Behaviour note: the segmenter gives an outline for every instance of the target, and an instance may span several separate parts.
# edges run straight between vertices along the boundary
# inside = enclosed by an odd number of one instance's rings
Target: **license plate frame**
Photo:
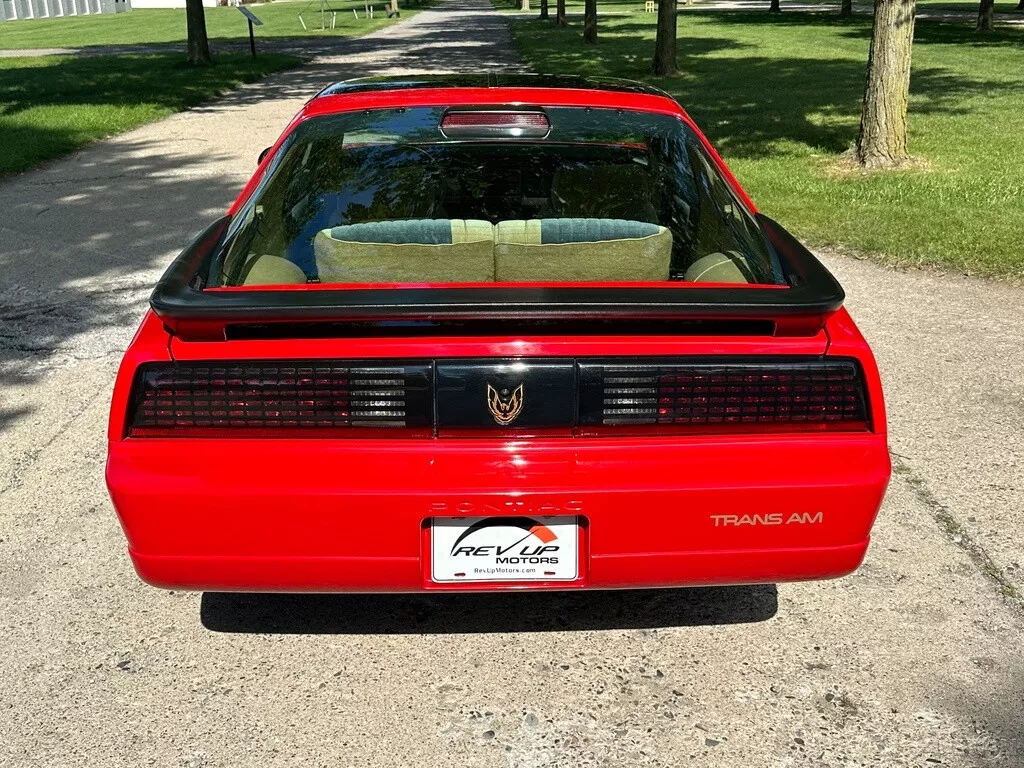
[[[529,516],[436,517],[428,521],[429,566],[427,576],[432,584],[446,585],[501,582],[519,584],[555,582],[560,583],[576,582],[581,578],[582,542],[583,527],[579,515]]]

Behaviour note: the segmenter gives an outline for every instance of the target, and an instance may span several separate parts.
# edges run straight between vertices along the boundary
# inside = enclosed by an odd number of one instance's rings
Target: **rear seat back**
[[[488,221],[468,220],[431,219],[419,220],[372,222],[340,226],[318,232],[313,241],[314,254],[320,281],[324,283],[352,283],[489,282],[494,280],[493,227]]]
[[[672,234],[667,228],[649,223],[622,219],[580,219],[545,219],[529,221],[502,221],[496,227],[494,254],[495,280],[499,282],[553,281],[560,282],[610,281],[665,281],[669,279],[672,248]]]
[[[483,220],[410,220],[356,223],[323,230],[314,237],[313,248],[320,283],[523,282],[668,281],[673,239],[670,230],[655,224],[625,219],[566,218],[500,221],[495,227]],[[301,269],[286,259],[268,255],[256,259],[242,282],[247,285],[291,284],[307,281]]]

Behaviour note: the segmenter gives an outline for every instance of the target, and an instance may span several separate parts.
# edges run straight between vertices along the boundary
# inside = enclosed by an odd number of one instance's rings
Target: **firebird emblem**
[[[488,383],[487,388],[487,398],[488,408],[496,423],[503,426],[509,425],[517,418],[521,411],[524,403],[524,385],[520,384],[512,393],[506,387],[498,391]]]

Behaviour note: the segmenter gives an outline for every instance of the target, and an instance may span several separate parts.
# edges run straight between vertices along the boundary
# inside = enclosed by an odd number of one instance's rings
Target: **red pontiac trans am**
[[[158,587],[250,591],[384,591],[612,588],[734,584],[837,577],[859,567],[890,475],[882,391],[873,355],[843,305],[844,293],[835,279],[791,234],[758,211],[681,106],[657,89],[622,81],[489,75],[360,80],[331,86],[308,102],[270,149],[230,210],[188,246],[163,275],[117,376],[109,425],[108,485],[140,577]]]

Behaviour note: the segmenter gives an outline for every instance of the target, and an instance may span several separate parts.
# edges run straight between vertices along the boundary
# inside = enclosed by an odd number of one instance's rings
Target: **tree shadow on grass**
[[[201,622],[212,631],[236,633],[311,634],[464,634],[521,632],[582,631],[720,625],[761,622],[772,618],[778,610],[778,596],[775,584],[710,588],[612,591],[399,595],[287,595],[204,592],[201,605]]]
[[[675,96],[717,147],[731,158],[763,158],[777,156],[788,146],[801,145],[815,151],[836,154],[847,150],[855,141],[863,93],[866,61],[823,55],[769,57],[751,45],[745,45],[725,37],[681,37],[678,42],[681,73],[676,77],[652,78],[649,73],[652,27],[644,23],[620,23],[608,26],[599,47],[570,46],[564,35],[546,31],[531,36],[529,56],[547,71],[646,79]],[[915,114],[964,114],[964,96],[1015,89],[1012,83],[969,77],[941,67],[921,67],[914,70],[912,81]],[[807,13],[793,14],[797,24],[807,23]],[[724,14],[731,19],[753,14]]]
[[[242,55],[219,56],[215,67],[190,67],[180,54],[167,53],[116,57],[44,57],[0,62],[0,147],[0,174],[15,172],[70,151],[88,141],[126,130],[164,115],[193,107],[241,84],[252,82],[277,69],[300,63],[300,59],[276,54],[256,59]]]
[[[704,20],[720,26],[753,26],[761,28],[828,27],[840,30],[844,38],[870,40],[872,33],[872,16],[863,14],[842,18],[834,10],[802,11],[771,13],[754,10],[724,9],[720,10],[694,10],[685,12],[679,19],[682,25],[690,18]],[[986,48],[1007,46],[1012,47],[1024,46],[1024,29],[1012,27],[997,27],[996,31],[980,34],[976,32],[974,18],[965,18],[962,22],[919,18],[915,21],[914,42],[924,44],[943,44]],[[922,5],[922,11],[931,9]]]

